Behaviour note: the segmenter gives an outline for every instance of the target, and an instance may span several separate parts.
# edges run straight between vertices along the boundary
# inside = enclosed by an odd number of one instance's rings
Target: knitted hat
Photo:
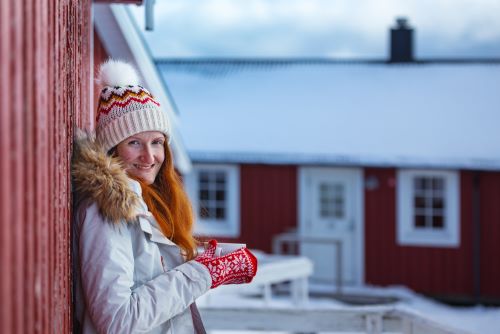
[[[99,141],[107,151],[112,148],[125,139],[135,134],[146,131],[158,131],[164,133],[169,139],[170,133],[169,122],[167,116],[160,110],[160,105],[149,92],[143,87],[139,85],[139,78],[133,66],[124,62],[110,59],[100,66],[97,82],[103,86],[99,100],[96,124],[96,136]]]

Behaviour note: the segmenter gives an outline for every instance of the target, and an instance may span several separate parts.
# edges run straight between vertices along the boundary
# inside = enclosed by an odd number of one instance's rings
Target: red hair
[[[155,218],[159,225],[164,235],[179,246],[187,260],[193,259],[196,254],[196,246],[197,242],[192,234],[194,218],[192,208],[180,177],[175,170],[173,163],[172,154],[167,144],[165,144],[165,160],[153,184],[147,185],[141,182],[142,192],[142,196],[148,208]]]

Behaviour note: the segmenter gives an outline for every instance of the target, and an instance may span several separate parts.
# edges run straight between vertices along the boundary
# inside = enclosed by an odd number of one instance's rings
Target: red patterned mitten
[[[208,241],[206,248],[205,246],[205,251],[201,254],[197,256],[195,260],[210,259],[214,258],[217,246],[217,241],[214,239],[210,239],[212,240]]]
[[[251,282],[257,271],[257,258],[246,248],[241,248],[225,255],[218,257],[214,257],[217,242],[215,240],[211,240],[205,252],[195,258],[196,261],[206,266],[210,273],[212,280],[212,288],[225,284],[239,284]]]

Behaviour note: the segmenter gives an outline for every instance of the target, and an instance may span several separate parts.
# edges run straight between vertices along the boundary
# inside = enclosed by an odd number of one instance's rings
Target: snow
[[[500,169],[500,132],[497,127],[500,120],[500,64],[437,64],[391,65],[379,63],[352,63],[272,65],[189,62],[174,63],[160,62],[158,67],[176,104],[180,117],[180,126],[189,154],[195,162],[237,162],[300,163],[421,167]]]
[[[398,309],[409,311],[438,322],[451,328],[479,334],[500,334],[500,307],[473,306],[469,307],[455,307],[443,304],[425,297],[401,286],[385,287],[364,286],[355,288],[346,288],[344,292],[354,294],[362,294],[368,296],[396,297],[398,301],[391,305]],[[269,305],[264,306],[262,300],[246,297],[242,295],[212,292],[209,296],[210,300],[209,307],[218,307],[218,306],[238,308],[260,308],[264,307],[275,308],[295,308],[288,297],[274,297]],[[330,298],[315,298],[310,299],[309,304],[304,307],[311,309],[341,309],[353,307]],[[210,334],[217,334],[228,333],[237,334],[260,333],[248,331],[211,331]],[[202,298],[198,303],[200,307],[207,307],[207,300]],[[265,332],[270,333],[282,334],[284,332]]]

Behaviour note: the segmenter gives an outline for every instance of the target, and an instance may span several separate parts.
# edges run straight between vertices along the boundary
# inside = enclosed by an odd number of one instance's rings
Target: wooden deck
[[[388,305],[358,306],[340,306],[334,309],[319,309],[312,307],[308,301],[309,295],[307,279],[311,275],[313,268],[312,262],[308,258],[301,256],[270,255],[255,251],[259,264],[257,275],[251,284],[221,286],[211,291],[199,301],[200,310],[207,330],[222,330],[235,331],[239,330],[270,331],[282,331],[290,333],[311,333],[328,332],[380,334],[396,333],[409,334],[471,334],[464,331],[453,329],[417,314]],[[262,301],[252,306],[220,306],[217,301],[219,295],[237,295],[263,295]],[[271,306],[272,296],[271,285],[290,281],[290,306],[281,307]]]
[[[363,307],[332,310],[295,309],[259,308],[199,308],[207,330],[243,330],[266,331],[283,331],[291,333],[308,333],[331,332],[379,334],[397,333],[408,334],[470,334],[470,333],[451,328],[411,312],[399,310],[393,307]]]

